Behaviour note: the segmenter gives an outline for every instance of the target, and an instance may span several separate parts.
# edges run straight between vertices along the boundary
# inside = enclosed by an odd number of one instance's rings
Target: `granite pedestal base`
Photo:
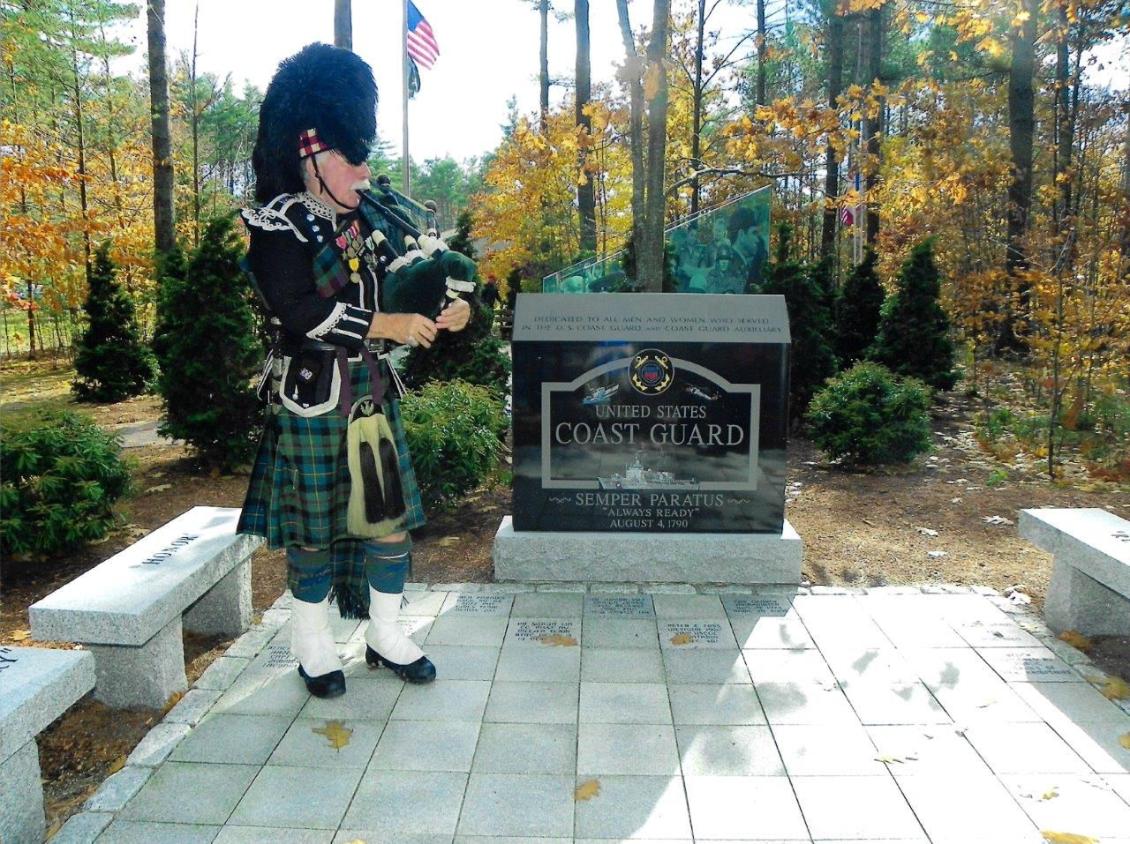
[[[251,565],[249,557],[236,566],[184,613],[183,626],[185,630],[202,635],[224,635],[234,637],[240,635],[250,626],[252,613],[251,590]]]
[[[160,710],[174,693],[186,690],[188,686],[185,672],[181,616],[177,617],[141,646],[87,644],[86,646],[94,656],[96,675],[95,697],[112,708],[146,707]]]
[[[36,742],[32,739],[0,765],[0,794],[4,795],[0,803],[0,841],[25,842],[38,842],[43,840],[45,829],[45,819],[40,767]]]
[[[493,544],[494,577],[498,581],[611,581],[701,583],[796,584],[800,581],[803,550],[801,538],[786,520],[781,534],[720,533],[566,532],[514,531],[511,516],[504,517]]]

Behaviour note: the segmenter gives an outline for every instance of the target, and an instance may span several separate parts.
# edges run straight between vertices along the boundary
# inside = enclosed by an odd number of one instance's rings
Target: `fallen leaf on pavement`
[[[577,640],[573,637],[561,634],[551,634],[540,637],[539,641],[543,644],[551,646],[577,646]]]
[[[1127,733],[1120,736],[1119,741],[1120,745],[1125,749],[1130,750],[1130,733]]]
[[[596,796],[601,792],[599,780],[594,779],[590,779],[579,785],[575,790],[575,801],[582,801],[588,800]]]
[[[1078,834],[1041,830],[1041,834],[1044,838],[1047,844],[1099,844],[1096,839],[1086,836]]]
[[[10,634],[10,638],[14,641],[23,641],[31,637],[30,630],[24,629],[14,631]]]
[[[1059,635],[1058,638],[1080,651],[1085,653],[1091,650],[1093,645],[1090,639],[1077,631],[1073,630],[1066,630]]]
[[[332,747],[339,750],[349,743],[353,730],[344,726],[340,721],[332,720],[327,722],[325,727],[319,728],[312,728],[314,733],[322,735],[326,737]]]
[[[670,641],[672,645],[685,645],[693,643],[695,639],[693,635],[686,633],[680,633],[672,637]]]
[[[1110,700],[1123,700],[1130,699],[1130,684],[1120,678],[1111,676],[1107,679],[1104,687],[1100,690],[1105,697]]]

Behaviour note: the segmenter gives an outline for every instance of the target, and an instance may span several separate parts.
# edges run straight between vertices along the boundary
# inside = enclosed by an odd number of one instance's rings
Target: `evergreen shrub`
[[[78,344],[75,365],[77,376],[71,388],[79,400],[111,403],[142,394],[149,390],[156,375],[153,355],[142,341],[132,300],[116,279],[116,268],[109,255],[110,243],[106,240],[97,251],[91,273],[89,291],[85,307],[87,327]]]
[[[783,295],[787,303],[791,337],[790,415],[794,420],[802,417],[814,393],[837,369],[837,361],[831,343],[833,315],[822,274],[827,270],[823,265],[806,266],[789,258],[791,230],[787,225],[781,225],[778,236],[777,261],[770,266],[767,278],[762,288],[762,293]]]
[[[812,440],[831,458],[842,458],[850,463],[864,465],[910,462],[915,456],[931,449],[931,432],[929,420],[930,391],[926,385],[915,379],[898,377],[881,365],[871,362],[861,362],[827,382],[826,386],[815,395],[807,411],[806,419]]]
[[[954,365],[955,349],[949,334],[949,320],[939,302],[940,288],[940,274],[934,261],[931,239],[927,239],[914,247],[901,268],[896,291],[883,303],[878,334],[868,354],[869,358],[883,364],[897,374],[917,378],[939,390],[950,390],[958,380]]]
[[[473,242],[472,230],[473,226],[473,215],[469,209],[465,209],[459,213],[456,222],[456,233],[446,242],[449,248],[464,255],[472,260],[476,257]]]
[[[431,382],[418,392],[407,395],[400,403],[411,457],[425,506],[429,507],[473,489],[485,480],[497,464],[501,448],[497,432],[507,424],[500,405],[486,388],[458,381],[445,383]]]
[[[161,368],[159,391],[163,400],[163,416],[158,430],[162,435],[186,440],[206,466],[226,470],[251,460],[261,427],[261,412],[252,387],[266,352],[256,328],[250,284],[238,264],[244,247],[233,229],[230,215],[209,222],[199,245],[187,260],[176,251],[167,256],[160,267],[157,327],[153,343]]]
[[[3,445],[0,460],[0,556],[57,554],[106,537],[114,522],[113,504],[129,490],[130,478],[127,464],[120,458],[121,442],[86,418],[67,412],[49,415],[22,429],[0,426]]]
[[[877,254],[868,247],[861,263],[854,268],[845,283],[839,297],[836,312],[836,352],[841,362],[846,366],[865,358],[867,350],[875,340],[879,328],[880,316],[885,294],[875,270]]]

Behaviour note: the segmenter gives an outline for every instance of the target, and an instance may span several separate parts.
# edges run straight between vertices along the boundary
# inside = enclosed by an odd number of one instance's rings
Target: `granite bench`
[[[95,686],[94,656],[82,651],[19,647],[0,647],[0,842],[41,842],[45,833],[44,804],[36,736]]]
[[[194,507],[28,608],[33,638],[84,643],[94,656],[96,676],[95,697],[114,708],[142,707],[161,708],[174,693],[187,689],[181,628],[203,634],[238,635],[249,627],[251,613],[250,554],[262,543],[261,538],[235,534],[239,508]]]
[[[1075,630],[1092,635],[1130,635],[1130,522],[1099,508],[1050,508],[1021,510],[1018,533],[1039,547],[1053,554],[1053,569],[1045,604],[1045,619],[1053,631]]]

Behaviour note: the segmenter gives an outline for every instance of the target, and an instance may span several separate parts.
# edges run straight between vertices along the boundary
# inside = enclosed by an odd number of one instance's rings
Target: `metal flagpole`
[[[402,53],[403,112],[402,151],[402,186],[405,196],[411,196],[410,175],[409,142],[408,108],[409,94],[409,69],[407,49],[408,17],[408,0],[403,0]]]

